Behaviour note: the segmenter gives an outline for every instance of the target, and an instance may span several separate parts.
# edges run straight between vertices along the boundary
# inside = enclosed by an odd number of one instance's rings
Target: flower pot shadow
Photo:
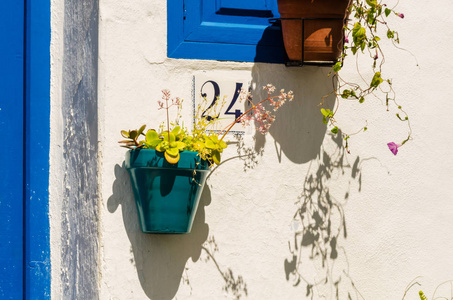
[[[285,103],[275,114],[277,119],[270,128],[269,133],[274,140],[277,157],[281,160],[283,154],[291,161],[298,164],[302,164],[316,158],[326,133],[327,127],[322,121],[323,117],[320,111],[321,108],[333,110],[335,101],[334,94],[326,97],[321,107],[322,97],[332,92],[336,84],[328,74],[331,68],[314,66],[294,67],[287,67],[283,64],[255,64],[252,69],[252,87],[254,87],[253,98],[257,101],[266,97],[266,92],[261,88],[271,82],[277,89],[273,95],[277,95],[282,87],[287,92],[291,90],[294,92],[294,101]],[[266,136],[256,138],[256,149],[262,148],[266,142]],[[259,52],[261,48],[257,47],[257,57],[262,56]]]
[[[208,184],[204,187],[191,232],[187,234],[144,234],[140,229],[136,206],[128,173],[123,162],[123,166],[115,165],[114,171],[115,175],[115,180],[112,187],[113,193],[107,201],[107,208],[110,213],[115,213],[120,205],[125,229],[131,245],[131,251],[133,258],[130,262],[135,266],[142,289],[149,298],[155,300],[166,300],[173,299],[177,292],[185,269],[186,263],[190,257],[194,263],[199,260],[203,245],[207,239],[209,232],[209,226],[205,222],[205,206],[210,205],[211,195]]]

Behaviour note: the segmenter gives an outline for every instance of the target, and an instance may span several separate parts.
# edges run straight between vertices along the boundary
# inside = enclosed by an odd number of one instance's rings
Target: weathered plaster
[[[53,38],[52,49],[52,67],[53,75],[52,90],[52,143],[51,160],[53,167],[51,171],[51,183],[55,187],[51,188],[52,251],[52,294],[53,298],[72,299],[97,299],[99,291],[99,266],[98,193],[98,105],[97,94],[98,58],[98,2],[93,0],[75,1],[67,0],[62,4],[53,2],[52,9]]]

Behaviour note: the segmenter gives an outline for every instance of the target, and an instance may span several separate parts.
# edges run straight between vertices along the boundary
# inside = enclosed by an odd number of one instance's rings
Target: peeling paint
[[[99,262],[98,239],[98,207],[97,144],[98,136],[97,89],[98,27],[98,2],[94,0],[75,1],[67,0],[65,4],[64,33],[63,81],[62,86],[63,90],[62,109],[64,132],[63,148],[64,174],[61,179],[62,183],[65,187],[61,207],[62,233],[61,265],[62,297],[69,299],[98,299]]]

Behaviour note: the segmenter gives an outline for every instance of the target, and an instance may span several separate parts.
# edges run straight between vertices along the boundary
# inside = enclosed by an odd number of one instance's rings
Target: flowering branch
[[[162,98],[165,102],[165,107],[163,102],[159,100],[158,99],[159,110],[162,109],[166,109],[167,123],[167,130],[168,142],[170,142],[170,131],[169,112],[169,108],[175,105],[177,106],[181,105],[181,101],[179,97],[178,97],[171,99],[170,92],[167,88],[161,91],[163,92]],[[171,104],[169,106],[168,101],[171,100]]]
[[[249,92],[244,89],[241,90],[239,98],[241,102],[245,100],[249,102],[253,106],[241,115],[235,119],[235,120],[232,124],[228,125],[226,129],[222,130],[219,134],[223,134],[220,140],[223,140],[226,135],[232,128],[235,124],[241,122],[245,126],[250,124],[250,121],[256,121],[259,125],[257,130],[258,130],[263,134],[267,133],[270,127],[275,120],[275,116],[273,115],[271,111],[266,110],[262,103],[269,101],[270,105],[273,106],[273,110],[276,111],[288,100],[291,101],[294,99],[294,95],[292,91],[285,93],[284,89],[281,89],[280,94],[276,96],[270,96],[275,90],[275,86],[268,84],[262,88],[267,91],[267,97],[255,105],[252,101],[252,96]]]

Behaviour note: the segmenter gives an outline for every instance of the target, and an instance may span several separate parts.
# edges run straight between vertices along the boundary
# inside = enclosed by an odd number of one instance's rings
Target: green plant
[[[436,299],[453,299],[453,280],[448,280],[439,284],[435,289],[431,298],[431,299],[435,300]],[[418,276],[410,282],[407,286],[403,295],[402,300],[405,300],[409,292],[413,287],[417,285],[419,286],[423,285],[418,281],[423,277],[419,276]],[[420,300],[428,300],[428,298],[424,293],[424,292],[420,290],[418,294],[419,294]],[[443,295],[438,295],[438,289],[442,290],[439,293],[443,293]],[[450,295],[449,296],[445,295],[446,291],[448,294],[448,290]],[[441,289],[441,287],[444,287],[444,289]]]
[[[428,300],[426,296],[424,295],[423,291],[419,291],[419,295],[421,300]]]
[[[165,109],[167,118],[166,122],[166,126],[160,125],[159,130],[151,129],[144,133],[146,126],[144,125],[137,130],[122,130],[121,135],[126,139],[119,142],[124,147],[131,149],[152,149],[164,153],[165,159],[172,164],[176,164],[179,160],[181,151],[196,151],[202,159],[208,161],[210,165],[215,164],[220,164],[221,160],[221,155],[227,144],[224,140],[226,135],[236,123],[241,123],[244,125],[249,125],[251,121],[255,122],[259,131],[264,134],[268,131],[275,118],[271,111],[267,110],[264,105],[266,101],[276,112],[287,100],[291,101],[294,97],[291,91],[287,93],[282,89],[279,95],[270,96],[275,91],[275,87],[269,84],[264,87],[267,92],[267,97],[256,104],[253,103],[251,95],[248,91],[242,90],[240,93],[240,101],[247,101],[252,106],[246,112],[239,116],[229,125],[218,133],[211,132],[211,128],[215,125],[218,120],[218,110],[223,107],[224,102],[220,101],[216,101],[217,104],[205,110],[201,107],[198,107],[194,127],[191,132],[179,124],[180,116],[179,112],[175,122],[170,123],[169,116],[169,109],[173,106],[181,107],[182,99],[176,98],[172,99],[168,90],[163,90],[162,101],[158,101],[159,109]],[[205,115],[201,111],[206,111]]]
[[[332,111],[325,109],[321,109],[324,123],[328,124],[331,128],[331,132],[335,134],[340,133],[345,141],[345,147],[348,151],[348,140],[352,134],[347,133],[339,130],[339,125],[335,117],[341,103],[341,99],[354,100],[362,104],[370,95],[385,99],[386,109],[388,111],[391,104],[395,105],[397,110],[396,117],[401,121],[406,123],[408,127],[408,136],[400,144],[392,143],[387,143],[390,150],[396,155],[397,149],[411,139],[412,132],[409,120],[408,115],[396,101],[395,93],[392,86],[392,79],[383,77],[383,65],[385,61],[385,57],[380,43],[382,34],[398,49],[399,37],[398,32],[389,27],[387,20],[392,16],[396,16],[402,19],[404,18],[404,14],[397,12],[395,8],[391,8],[381,1],[375,0],[351,0],[350,4],[347,10],[345,18],[351,17],[352,20],[346,20],[345,25],[344,50],[339,60],[334,65],[329,74],[335,82],[336,87],[334,91],[324,96],[321,105],[327,97],[333,94],[337,97],[337,107]],[[371,61],[372,78],[367,79],[360,74],[363,82],[350,82],[343,79],[340,75],[346,57],[351,54],[356,55],[363,54],[368,56]],[[367,131],[367,126],[365,123],[357,133],[363,131]]]

